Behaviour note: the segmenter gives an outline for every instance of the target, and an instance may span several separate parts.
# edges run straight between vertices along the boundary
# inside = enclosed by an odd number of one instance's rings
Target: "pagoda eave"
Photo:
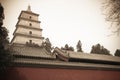
[[[21,11],[21,14],[23,12],[34,15],[38,16],[40,15],[32,12],[26,11],[22,10],[24,11]]]
[[[23,20],[22,19],[27,21],[38,22],[36,23],[41,23],[41,21],[38,21],[25,18],[21,17],[17,18],[19,19]]]
[[[42,35],[32,35],[34,34],[30,35],[27,35],[23,33],[16,33],[15,36],[17,35],[22,36],[34,38],[43,39],[45,38],[40,36]]]
[[[40,31],[44,30],[39,28],[33,27],[31,25],[31,27],[24,25],[16,25],[16,28],[13,34],[14,36],[16,32],[16,31],[18,28],[18,26],[23,28],[32,29]]]

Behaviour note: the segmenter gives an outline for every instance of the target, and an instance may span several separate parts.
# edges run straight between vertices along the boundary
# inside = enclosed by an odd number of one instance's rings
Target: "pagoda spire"
[[[29,4],[28,7],[27,11],[31,12],[31,6]]]

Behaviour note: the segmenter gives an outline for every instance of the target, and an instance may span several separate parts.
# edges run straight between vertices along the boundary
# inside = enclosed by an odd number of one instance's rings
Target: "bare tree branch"
[[[111,25],[113,29],[112,30],[113,33],[117,33],[119,36],[120,30],[120,0],[105,0],[105,2],[103,4],[103,8],[105,12],[106,17],[106,21],[112,22],[111,23]]]

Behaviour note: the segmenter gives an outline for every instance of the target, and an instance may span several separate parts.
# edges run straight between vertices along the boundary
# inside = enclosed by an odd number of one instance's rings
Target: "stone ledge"
[[[53,60],[39,60],[33,59],[35,60],[28,59],[24,59],[20,58],[22,59],[17,59],[13,62],[15,66],[30,67],[40,67],[55,68],[59,68],[74,69],[86,69],[101,70],[119,70],[120,72],[120,65],[116,65],[102,64],[89,63],[81,62],[68,62]]]

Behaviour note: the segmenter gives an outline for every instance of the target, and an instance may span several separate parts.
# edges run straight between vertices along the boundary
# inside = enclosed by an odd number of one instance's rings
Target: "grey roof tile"
[[[20,55],[25,56],[36,57],[49,58],[56,58],[55,54],[45,51],[47,50],[43,47],[31,47],[23,45],[16,45],[12,46],[13,51],[14,51],[13,55]]]

